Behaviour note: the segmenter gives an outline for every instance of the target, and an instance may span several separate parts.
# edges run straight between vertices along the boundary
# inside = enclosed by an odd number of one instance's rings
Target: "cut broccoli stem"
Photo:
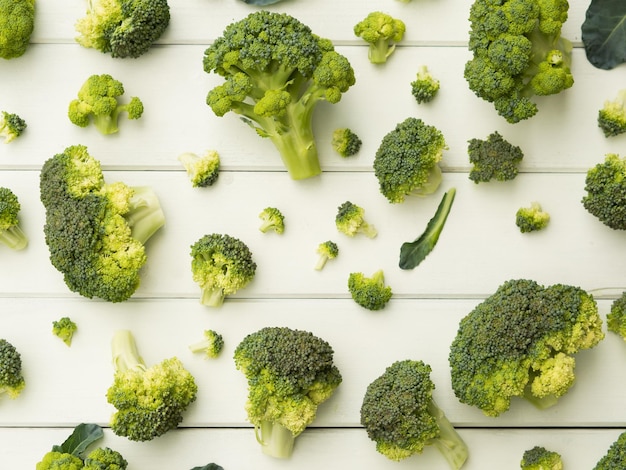
[[[277,458],[290,458],[293,452],[295,437],[291,431],[279,424],[263,420],[259,426],[255,426],[255,437],[262,447],[262,452],[267,455]]]
[[[25,248],[28,243],[28,239],[26,235],[23,231],[20,225],[16,225],[4,230],[0,230],[0,243],[2,243],[14,250],[21,250]]]
[[[145,371],[147,368],[144,361],[139,354],[133,334],[130,330],[117,330],[113,337],[111,345],[113,362],[116,372],[124,372],[132,369],[141,371]]]
[[[368,57],[372,64],[381,64],[386,63],[388,57],[394,52],[395,48],[395,44],[389,44],[388,39],[384,38],[379,40],[375,43],[370,44],[368,51]]]
[[[201,297],[200,301],[202,305],[213,307],[219,307],[224,303],[225,295],[222,288],[214,287],[208,288],[202,287],[201,291]]]
[[[549,408],[555,405],[558,401],[558,397],[553,394],[548,395],[543,397],[539,397],[535,396],[531,393],[531,388],[530,383],[525,387],[523,397],[529,402],[537,408],[541,410]]]
[[[131,228],[132,237],[139,241],[140,243],[145,244],[150,237],[160,228],[165,224],[165,218],[160,203],[156,194],[150,187],[144,186],[132,187],[134,193],[130,201],[130,209],[124,216]]]
[[[468,447],[444,413],[438,406],[435,401],[431,399],[429,405],[429,412],[436,420],[440,433],[438,437],[433,442],[434,445],[445,458],[453,470],[459,470],[463,465],[467,459],[469,454]]]

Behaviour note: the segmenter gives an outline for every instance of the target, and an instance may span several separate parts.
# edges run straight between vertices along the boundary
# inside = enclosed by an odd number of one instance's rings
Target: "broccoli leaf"
[[[612,69],[626,61],[626,3],[622,0],[592,0],[586,12],[586,17],[581,28],[582,40],[588,60],[595,67],[606,70]]]
[[[71,435],[60,445],[54,445],[51,451],[55,451],[79,456],[93,443],[103,437],[103,430],[98,424],[82,423],[75,427]]]

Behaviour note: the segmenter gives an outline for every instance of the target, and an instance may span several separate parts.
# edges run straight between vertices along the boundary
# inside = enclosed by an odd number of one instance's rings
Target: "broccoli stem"
[[[116,112],[114,115],[93,115],[93,123],[102,134],[107,135],[116,133],[119,131],[118,122],[118,116]]]
[[[0,243],[4,244],[13,250],[21,250],[25,248],[28,243],[28,239],[23,231],[19,225],[15,225],[5,230],[0,230]]]
[[[269,421],[263,420],[259,426],[255,426],[255,437],[262,447],[262,452],[267,455],[277,458],[288,458],[292,455],[295,438],[292,432],[283,426]]]
[[[208,287],[202,287],[201,292],[201,297],[200,301],[202,305],[213,307],[219,307],[223,304],[225,296],[223,289],[213,286]]]
[[[134,337],[131,331],[127,330],[119,330],[114,333],[111,345],[113,362],[116,372],[124,372],[133,369],[142,371],[146,371],[146,366],[138,351]]]
[[[389,44],[387,39],[381,39],[374,43],[370,44],[368,51],[368,57],[370,61],[374,64],[379,64],[386,63],[388,57],[392,54],[395,49],[395,44]]]
[[[132,237],[139,241],[140,243],[145,244],[150,237],[160,228],[165,224],[165,218],[160,203],[154,191],[150,187],[144,186],[132,187],[134,192],[130,202],[130,209],[124,216],[131,229]]]
[[[432,398],[429,404],[429,412],[436,420],[440,433],[438,437],[433,440],[433,444],[445,458],[453,470],[459,470],[463,465],[468,457],[469,453],[467,445],[462,439],[454,427],[447,418],[442,410],[438,406]]]

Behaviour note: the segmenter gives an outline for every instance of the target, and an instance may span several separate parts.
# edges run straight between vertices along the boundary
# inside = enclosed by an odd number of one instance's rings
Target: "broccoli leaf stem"
[[[156,194],[150,187],[144,186],[132,187],[133,191],[133,195],[130,200],[130,207],[128,212],[124,216],[131,228],[132,237],[144,244],[160,228],[165,224],[165,218],[160,203]]]
[[[295,438],[292,432],[283,426],[272,422],[263,420],[259,426],[255,426],[255,436],[258,442],[261,444],[263,453],[276,458],[288,458],[292,455]]]
[[[4,230],[0,230],[0,243],[2,243],[14,250],[21,250],[25,248],[28,243],[28,239],[22,229],[20,225],[15,225]]]
[[[469,454],[468,448],[466,444],[462,439],[454,427],[447,418],[443,411],[439,408],[435,401],[431,399],[429,406],[429,412],[436,420],[440,433],[438,437],[432,441],[434,445],[445,458],[453,470],[459,470],[463,465],[467,459]]]
[[[200,300],[202,305],[213,307],[219,307],[223,304],[225,296],[223,289],[213,286],[208,287],[202,287],[201,298]]]
[[[144,361],[139,354],[133,334],[130,330],[117,330],[114,335],[111,343],[113,362],[116,372],[124,372],[133,369],[145,371],[147,368]]]

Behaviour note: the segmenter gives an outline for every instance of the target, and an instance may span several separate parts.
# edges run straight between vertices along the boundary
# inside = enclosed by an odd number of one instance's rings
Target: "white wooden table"
[[[33,44],[22,58],[0,62],[0,107],[25,117],[29,126],[22,138],[0,148],[0,186],[10,186],[22,202],[22,224],[31,241],[26,251],[14,252],[0,246],[0,336],[9,339],[22,353],[27,388],[17,400],[0,402],[0,469],[31,470],[52,445],[61,442],[78,422],[94,422],[106,426],[113,410],[104,397],[112,378],[109,342],[115,329],[132,329],[143,357],[150,363],[176,355],[196,377],[200,392],[180,428],[150,442],[134,443],[105,429],[104,443],[122,452],[132,468],[185,469],[215,461],[227,470],[296,468],[447,469],[447,464],[434,449],[397,464],[379,455],[359,424],[359,410],[365,387],[396,359],[419,358],[432,365],[436,399],[471,448],[466,470],[518,468],[523,450],[539,444],[561,453],[567,470],[590,470],[625,426],[626,343],[612,333],[595,349],[578,354],[577,385],[553,408],[542,412],[517,399],[505,415],[492,419],[456,400],[450,386],[447,356],[460,319],[507,278],[526,277],[545,284],[570,283],[594,292],[603,316],[626,284],[626,235],[604,226],[582,208],[585,172],[611,152],[625,152],[626,135],[606,140],[596,125],[597,110],[626,83],[625,68],[600,72],[586,61],[579,37],[587,2],[573,1],[563,35],[574,41],[573,72],[576,82],[571,90],[539,101],[537,116],[512,126],[469,90],[462,74],[467,51],[469,0],[415,0],[407,5],[394,0],[287,0],[270,8],[295,15],[321,36],[330,38],[356,69],[357,83],[336,106],[322,104],[316,109],[315,126],[324,174],[311,180],[291,181],[270,142],[262,140],[232,114],[217,118],[205,103],[206,92],[221,80],[202,71],[203,51],[227,26],[257,8],[235,0],[171,0],[171,25],[157,46],[139,59],[119,60],[75,44],[74,22],[85,14],[83,1],[39,0]],[[168,223],[150,242],[141,286],[131,300],[116,305],[71,294],[49,261],[42,230],[45,215],[38,191],[39,170],[46,159],[74,144],[84,144],[102,163],[107,180],[152,185],[160,196]],[[332,343],[344,381],[334,396],[320,407],[317,420],[297,441],[293,457],[285,462],[262,455],[245,415],[246,381],[231,361],[234,348],[246,334],[271,325],[308,329]],[[450,149],[444,154],[444,182],[436,195],[391,206],[379,192],[371,161],[383,135],[408,116],[419,117],[443,131]],[[259,266],[254,282],[215,311],[199,304],[199,289],[191,279],[189,247],[197,239],[210,232],[228,233],[247,242]],[[127,95],[138,95],[146,106],[142,120],[121,122],[120,134],[104,137],[93,128],[76,128],[66,117],[67,106],[86,77],[107,72],[124,83]],[[525,152],[520,175],[512,182],[475,184],[468,179],[467,140],[497,131]],[[384,67],[369,64],[366,46],[352,34],[352,26],[373,10],[383,10],[407,22],[406,39]],[[401,271],[397,265],[400,243],[417,238],[434,212],[444,190],[457,187],[455,204],[435,251],[414,271]],[[354,271],[372,272],[382,268],[396,295],[385,310],[374,314],[359,307],[347,296],[347,275]],[[202,152],[210,148],[220,152],[223,170],[215,187],[193,189],[176,157],[185,151]],[[335,208],[347,199],[362,206],[380,234],[375,240],[341,236],[334,227]],[[516,209],[538,200],[553,217],[546,231],[522,235],[513,222]],[[410,93],[410,83],[423,63],[442,81],[440,95],[429,105],[418,105]],[[350,126],[365,141],[359,155],[345,161],[329,147],[332,129]],[[187,349],[209,327],[223,333],[226,344],[222,357],[211,362]],[[282,236],[258,231],[258,214],[265,206],[276,206],[285,213],[287,229]],[[70,349],[51,334],[51,322],[68,315],[80,326]],[[321,272],[314,271],[317,243],[334,238],[342,253]]]

